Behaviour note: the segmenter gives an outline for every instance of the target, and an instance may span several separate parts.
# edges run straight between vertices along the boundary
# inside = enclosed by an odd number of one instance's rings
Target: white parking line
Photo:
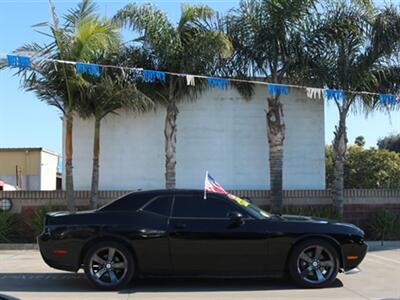
[[[400,264],[400,257],[399,260],[397,260],[385,257],[379,255],[373,254],[368,253],[367,256],[370,257],[372,256],[373,257],[387,261],[398,264]]]

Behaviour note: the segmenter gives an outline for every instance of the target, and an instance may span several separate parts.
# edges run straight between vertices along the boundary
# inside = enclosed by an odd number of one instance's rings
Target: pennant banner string
[[[288,88],[306,89],[307,94],[313,98],[319,98],[320,90],[324,90],[327,99],[344,100],[344,93],[363,95],[378,96],[381,103],[386,104],[391,104],[400,103],[395,95],[383,94],[374,92],[343,90],[321,89],[310,87],[291,84],[282,84],[266,82],[262,81],[231,78],[216,77],[201,75],[153,70],[144,70],[143,68],[118,66],[78,62],[41,57],[34,53],[22,53],[21,55],[15,54],[10,55],[8,54],[0,53],[0,59],[6,58],[10,66],[24,68],[32,67],[37,58],[41,58],[41,61],[63,64],[76,65],[87,65],[90,67],[78,67],[80,73],[87,73],[96,76],[100,76],[101,68],[111,68],[121,70],[122,74],[131,74],[132,77],[141,78],[146,82],[151,82],[158,81],[165,82],[165,75],[186,77],[188,85],[193,85],[194,78],[207,79],[210,87],[226,89],[229,82],[233,82],[254,84],[265,85],[270,94],[275,95],[288,95]]]

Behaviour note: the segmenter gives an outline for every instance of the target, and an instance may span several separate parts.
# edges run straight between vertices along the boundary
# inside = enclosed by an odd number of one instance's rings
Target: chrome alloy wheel
[[[118,284],[125,276],[128,270],[128,263],[127,259],[124,254],[117,249],[110,247],[105,247],[107,248],[102,248],[95,252],[90,259],[90,274],[94,281],[98,284],[102,286],[113,286]]]
[[[298,257],[297,262],[297,271],[303,281],[313,284],[320,284],[330,279],[335,270],[335,261],[333,256],[331,252],[327,249],[319,245],[314,245],[306,248],[302,251]]]

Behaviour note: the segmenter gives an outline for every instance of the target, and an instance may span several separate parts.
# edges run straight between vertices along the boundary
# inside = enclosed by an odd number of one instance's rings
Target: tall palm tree
[[[299,79],[291,71],[300,63],[298,38],[301,25],[305,17],[313,6],[314,1],[310,0],[241,0],[239,8],[231,10],[227,20],[227,25],[235,51],[235,58],[242,69],[241,73],[250,77],[261,76],[266,78],[274,83],[284,83],[291,79]],[[267,126],[267,138],[269,145],[269,162],[271,197],[271,210],[275,213],[282,212],[283,145],[285,137],[285,126],[282,101],[279,94],[267,96],[267,108],[266,112]]]
[[[100,131],[101,121],[110,114],[118,114],[119,109],[127,109],[136,112],[144,112],[154,107],[154,102],[138,90],[135,85],[128,82],[121,74],[117,74],[109,70],[104,70],[101,78],[83,78],[84,82],[82,85],[83,94],[85,95],[84,101],[79,104],[78,111],[80,116],[84,118],[94,118],[93,160],[92,173],[91,192],[90,205],[91,209],[96,209],[98,201],[99,177],[100,140]]]
[[[80,82],[77,77],[73,66],[64,64],[54,64],[42,58],[75,61],[90,61],[96,52],[114,47],[114,39],[119,37],[114,25],[107,21],[99,18],[95,13],[96,5],[89,0],[83,0],[75,9],[71,9],[63,18],[64,22],[60,27],[54,9],[52,14],[53,24],[42,23],[36,26],[48,28],[49,32],[41,33],[50,38],[50,42],[44,45],[32,43],[19,48],[16,52],[33,56],[32,64],[29,69],[21,69],[16,74],[22,78],[22,86],[25,90],[34,92],[40,100],[58,108],[63,115],[66,128],[64,145],[65,149],[66,198],[69,211],[75,211],[75,205],[73,191],[72,146],[72,136],[74,112],[82,96],[79,86]]]
[[[342,90],[380,92],[395,91],[399,84],[398,68],[393,65],[393,57],[398,53],[400,37],[400,17],[398,11],[392,7],[386,7],[380,10],[375,9],[369,1],[358,1],[354,2],[340,1],[332,3],[327,3],[323,11],[312,16],[308,22],[309,26],[304,32],[305,47],[309,61],[308,65],[310,72],[308,77],[321,85],[331,89]],[[347,134],[346,120],[350,110],[368,112],[372,110],[382,108],[377,97],[366,94],[349,93],[345,92],[339,97],[333,97],[330,101],[334,102],[339,112],[339,123],[335,128],[333,144],[334,182],[334,203],[339,218],[343,217],[344,166],[348,141]],[[314,41],[308,44],[307,41]]]
[[[205,74],[213,71],[217,60],[220,56],[225,57],[229,56],[231,52],[231,44],[226,35],[217,29],[216,14],[212,9],[204,5],[189,6],[183,5],[180,19],[177,25],[172,24],[163,12],[150,5],[144,5],[128,4],[115,15],[115,20],[124,26],[128,26],[140,36],[135,41],[141,48],[134,47],[130,48],[135,58],[139,52],[147,58],[134,63],[146,62],[147,66],[163,71],[194,74]],[[144,91],[155,100],[166,106],[166,115],[164,131],[165,141],[165,182],[166,188],[176,188],[176,174],[175,170],[176,162],[176,140],[178,108],[178,103],[186,97],[193,99],[205,88],[204,81],[197,80],[195,87],[188,87],[185,78],[173,76],[167,76],[166,80],[152,85],[151,89],[144,87]]]

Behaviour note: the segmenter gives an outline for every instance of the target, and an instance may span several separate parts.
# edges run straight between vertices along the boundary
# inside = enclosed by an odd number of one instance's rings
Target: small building
[[[57,181],[61,181],[61,176],[59,166],[60,155],[52,151],[42,148],[0,148],[0,181],[3,182],[3,189],[28,190],[57,190]]]
[[[10,185],[5,182],[1,180],[0,181],[0,191],[14,191],[18,189],[14,186]]]
[[[269,94],[264,86],[255,86],[255,93],[251,100],[247,101],[234,89],[222,90],[210,89],[205,91],[194,101],[182,101],[179,105],[179,114],[177,120],[176,175],[176,188],[203,188],[206,169],[225,189],[249,189],[254,190],[270,188],[269,159],[266,125],[266,98]],[[101,124],[100,175],[99,188],[105,190],[128,190],[164,188],[164,127],[166,111],[164,106],[159,106],[155,111],[139,114],[123,111],[106,117]],[[284,115],[286,126],[286,137],[284,142],[283,185],[284,189],[325,189],[325,148],[324,125],[324,101],[309,100],[304,90],[290,89],[289,95],[282,97]],[[75,190],[90,190],[91,179],[94,121],[84,120],[77,117],[74,121],[73,132],[73,169]]]

